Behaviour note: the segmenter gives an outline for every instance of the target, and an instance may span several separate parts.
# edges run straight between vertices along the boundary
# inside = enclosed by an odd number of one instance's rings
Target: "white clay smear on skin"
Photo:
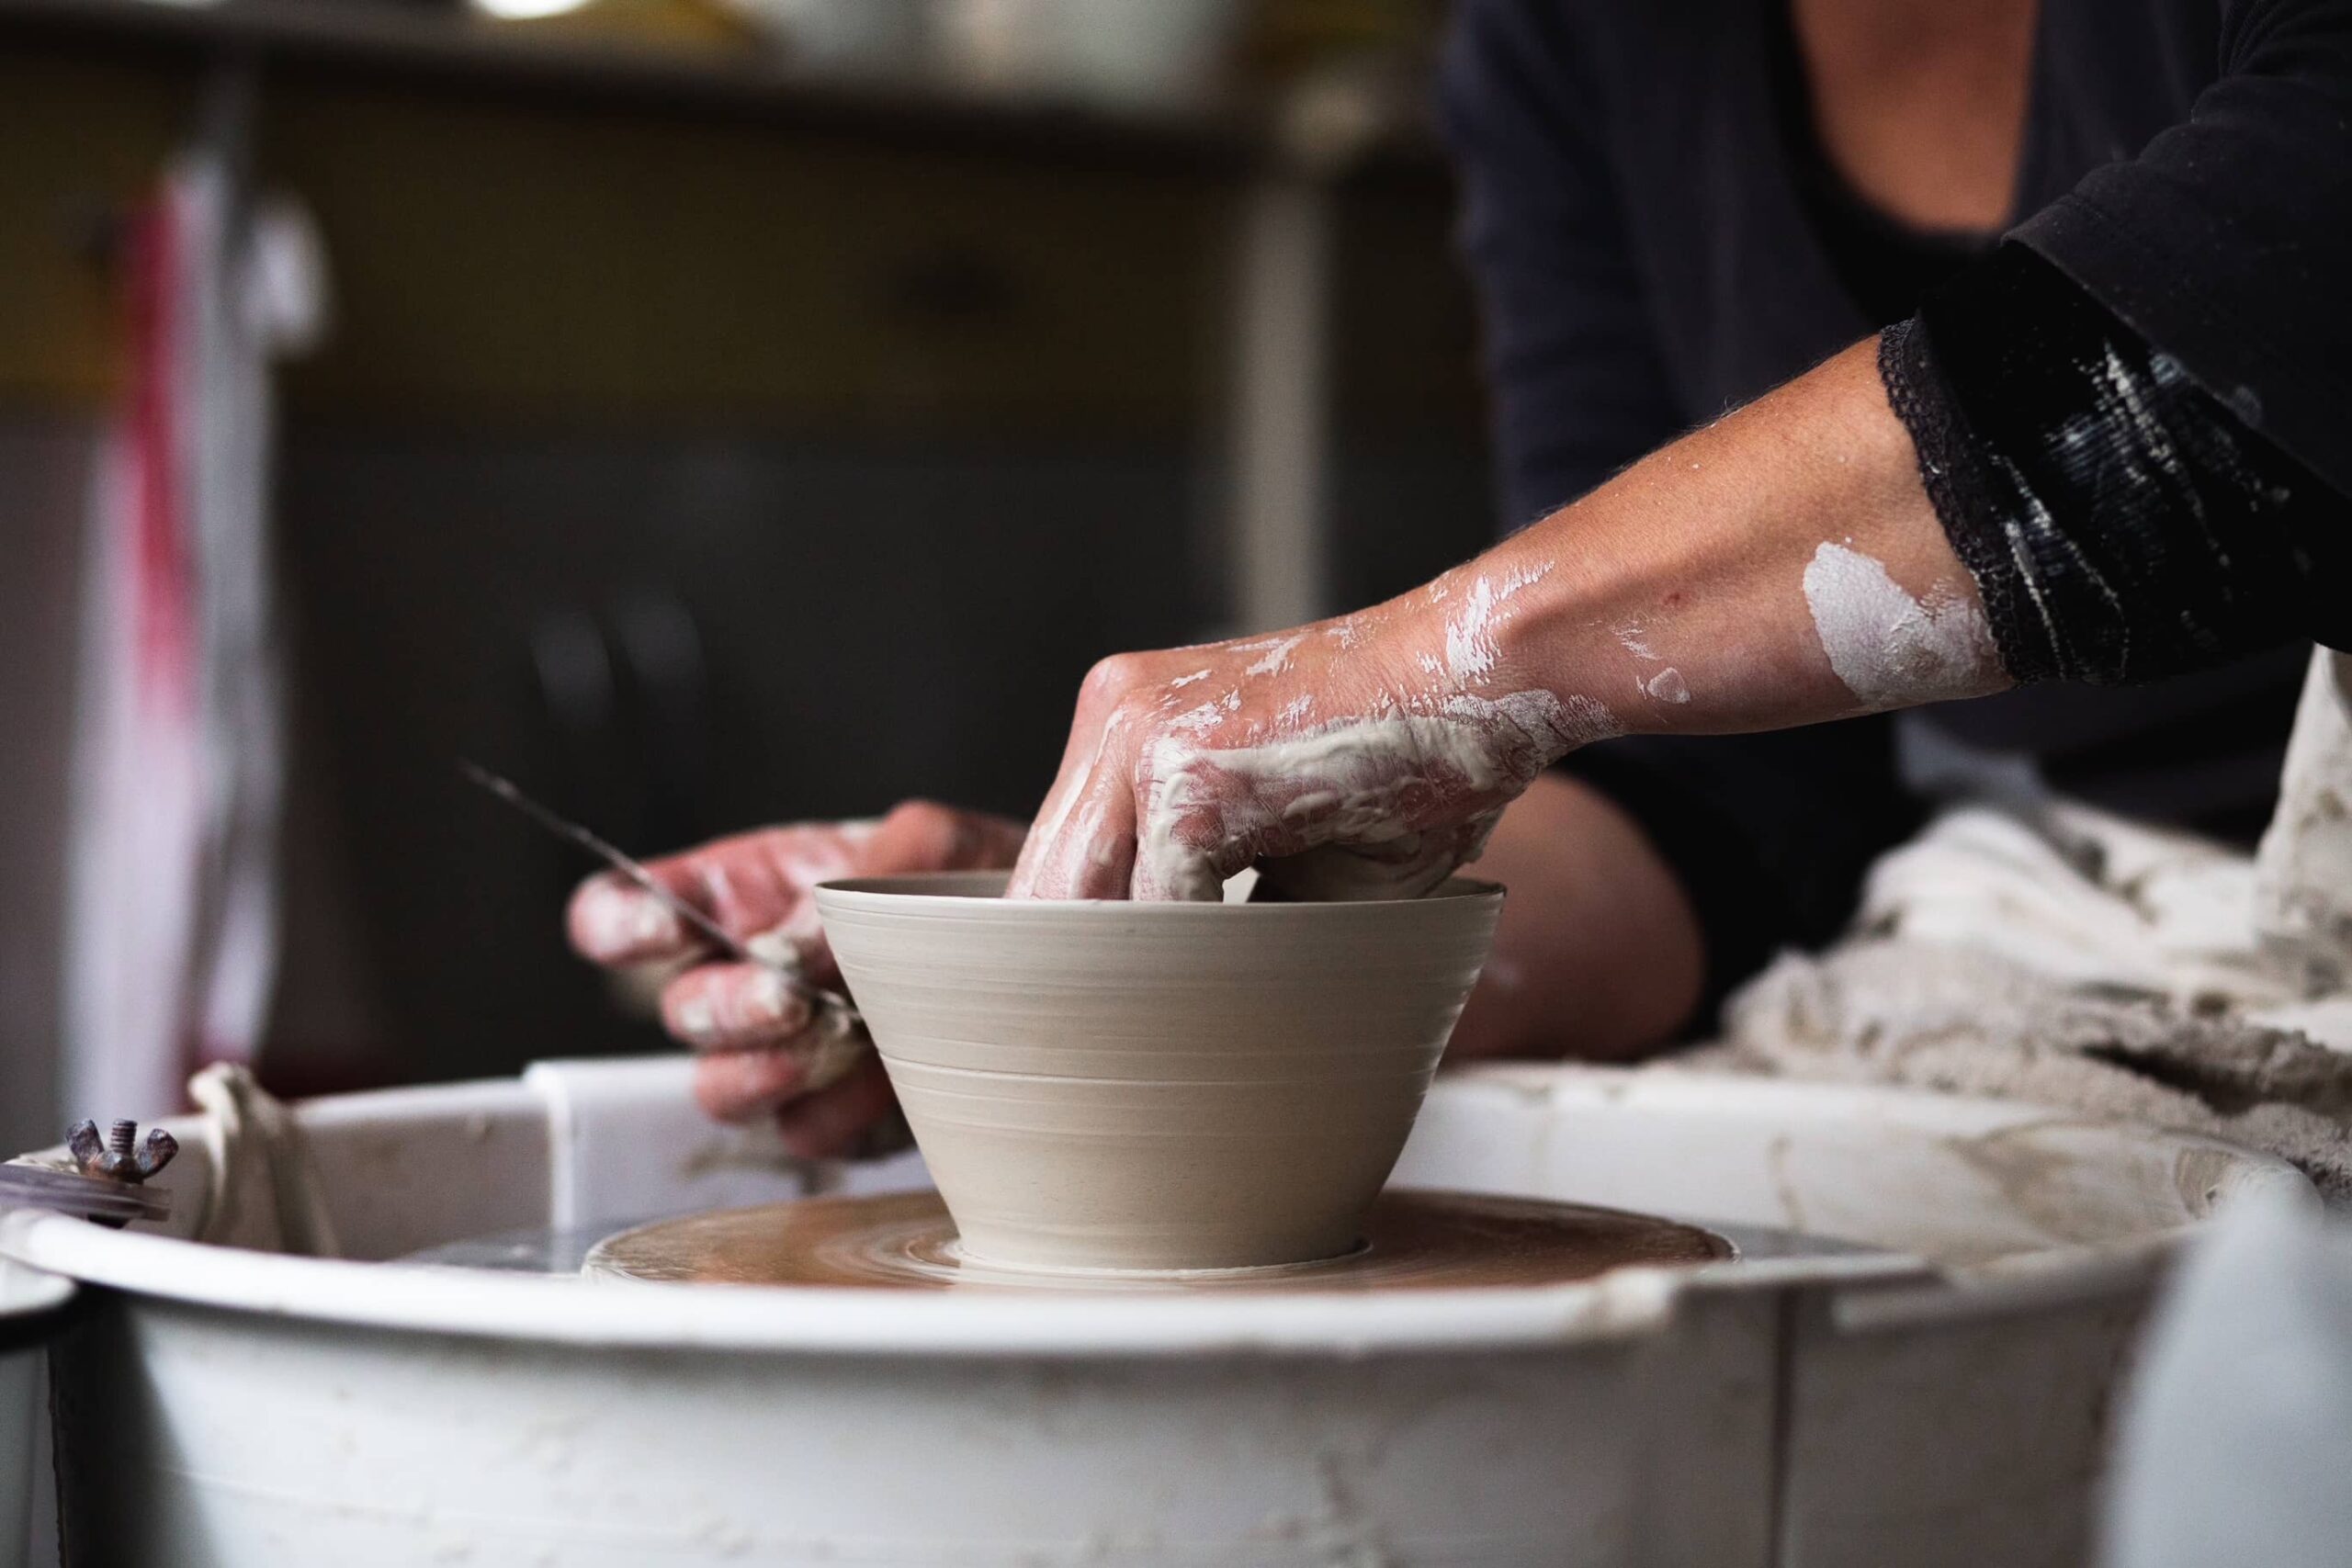
[[[1804,576],[1804,593],[1820,643],[1835,673],[1866,709],[1878,710],[1917,703],[1982,694],[1996,682],[2000,665],[1983,611],[1973,600],[1939,589],[1917,600],[1895,582],[1879,560],[1844,546],[1826,542],[1819,546]]]
[[[1594,700],[1531,690],[1492,699],[1459,694],[1423,712],[1398,712],[1345,719],[1296,736],[1242,748],[1213,750],[1165,734],[1152,742],[1147,772],[1151,782],[1137,845],[1136,886],[1148,896],[1210,901],[1219,896],[1225,877],[1210,852],[1180,842],[1176,825],[1194,808],[1209,807],[1218,815],[1227,840],[1245,841],[1272,826],[1268,799],[1289,790],[1281,815],[1316,823],[1312,842],[1377,843],[1408,834],[1401,802],[1434,781],[1472,795],[1515,794],[1553,759],[1579,745],[1623,732],[1613,714]]]

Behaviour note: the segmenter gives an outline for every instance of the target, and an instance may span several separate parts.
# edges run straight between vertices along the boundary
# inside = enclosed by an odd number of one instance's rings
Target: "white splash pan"
[[[38,1431],[35,1421],[40,1388],[39,1371],[43,1347],[61,1326],[76,1291],[71,1280],[36,1272],[0,1258],[0,1564],[12,1564],[28,1539]]]
[[[346,1261],[273,1255],[270,1176],[238,1160],[221,1246],[25,1213],[0,1215],[0,1254],[107,1288],[55,1358],[69,1562],[223,1565],[271,1561],[606,1564],[1390,1564],[2028,1565],[2081,1561],[2110,1394],[2158,1270],[2182,1232],[2250,1189],[2310,1190],[2282,1163],[2206,1139],[2058,1119],[2027,1107],[1898,1092],[1552,1067],[1488,1068],[1441,1080],[1397,1173],[1409,1185],[1566,1199],[1806,1232],[1905,1253],[1624,1272],[1583,1286],[1375,1296],[1036,1297],[606,1284],[369,1262],[511,1227],[594,1227],[801,1192],[810,1176],[756,1136],[709,1128],[691,1107],[683,1060],[538,1066],[522,1079],[323,1100],[300,1111]],[[181,1232],[204,1220],[218,1134],[196,1117],[171,1123],[187,1151],[167,1175]],[[851,1172],[850,1190],[919,1182],[918,1163]]]

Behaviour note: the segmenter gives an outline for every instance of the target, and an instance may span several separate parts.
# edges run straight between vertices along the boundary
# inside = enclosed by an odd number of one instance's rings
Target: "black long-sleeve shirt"
[[[1998,235],[1923,235],[1889,221],[1846,191],[1813,141],[1785,6],[1771,0],[1464,0],[1442,76],[1444,115],[1464,179],[1464,244],[1486,307],[1507,524],[1525,524],[1580,494],[1623,464],[1912,311],[1923,294],[1944,301],[1889,339],[1889,384],[1928,456],[1996,463],[2019,434],[1989,416],[2030,356],[1958,353],[2020,297],[2043,302],[2077,333],[2102,327],[2185,389],[2187,418],[2287,489],[2352,494],[2352,3],[2330,0],[2043,0],[2036,33],[2009,254],[1994,253]],[[1909,716],[1749,738],[1640,738],[1589,749],[1568,765],[1632,809],[1686,882],[1708,931],[1711,981],[1720,991],[1784,942],[1824,940],[1843,921],[1866,863],[1918,820],[1897,754],[1939,739],[2028,758],[2068,792],[2140,816],[2246,837],[2269,811],[2301,653],[2290,646],[2232,661],[2254,642],[2222,637],[2167,663],[2198,672],[2120,693],[2050,685]],[[1930,480],[1930,494],[1992,603],[2007,591],[1970,536],[2014,491]],[[2268,553],[2324,582],[2342,536],[2306,509]],[[2276,640],[2332,635],[2305,594],[2267,622]],[[2073,526],[2109,528],[2089,490]],[[2044,490],[2082,479],[2061,465],[2041,474]],[[2002,644],[2018,660],[2036,654],[2019,633]],[[2131,563],[2149,552],[2122,539],[2113,558]],[[1956,352],[1933,354],[1939,319]]]

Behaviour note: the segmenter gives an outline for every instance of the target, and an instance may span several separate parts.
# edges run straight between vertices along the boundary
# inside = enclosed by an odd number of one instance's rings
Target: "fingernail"
[[[797,977],[805,967],[801,942],[803,934],[797,921],[788,921],[751,936],[744,943],[746,953],[754,959],[787,976]]]
[[[741,1007],[748,1022],[772,1026],[785,1023],[805,1015],[808,1010],[808,998],[794,982],[792,977],[778,970],[769,969],[758,974],[744,988]]]
[[[717,1031],[715,1010],[707,996],[696,995],[681,1003],[676,1010],[674,1022],[679,1032],[695,1041],[706,1041],[714,1036]]]
[[[581,920],[590,945],[600,952],[622,952],[674,944],[683,940],[683,924],[672,908],[639,889],[603,882],[592,887],[582,902]]]

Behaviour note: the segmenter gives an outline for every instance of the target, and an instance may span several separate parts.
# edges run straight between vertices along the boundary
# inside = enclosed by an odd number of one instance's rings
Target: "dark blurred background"
[[[292,197],[315,222],[334,303],[323,341],[281,367],[271,528],[289,683],[277,977],[259,1054],[264,1078],[287,1092],[509,1072],[534,1056],[653,1048],[653,1026],[564,951],[558,912],[584,863],[458,782],[452,759],[475,757],[641,853],[765,821],[874,813],[911,794],[1025,815],[1049,779],[1076,681],[1100,654],[1273,625],[1394,592],[1474,550],[1490,530],[1471,314],[1449,252],[1452,193],[1422,97],[1437,9],[1410,0],[499,0],[505,16],[417,0],[0,0],[0,1154],[55,1135],[62,898],[84,539],[97,434],[121,400],[126,323],[110,218],[203,123],[230,121],[254,188]]]

